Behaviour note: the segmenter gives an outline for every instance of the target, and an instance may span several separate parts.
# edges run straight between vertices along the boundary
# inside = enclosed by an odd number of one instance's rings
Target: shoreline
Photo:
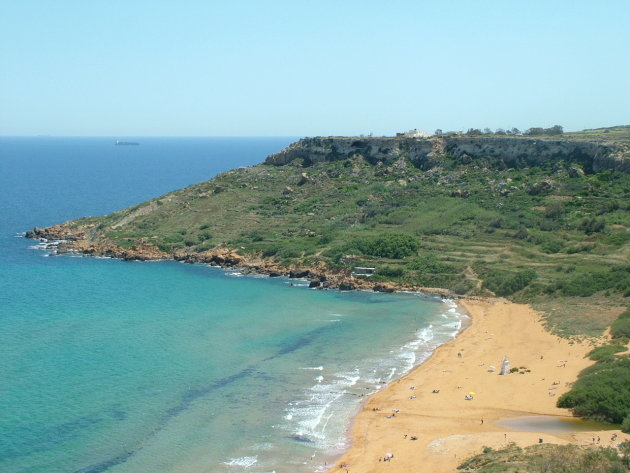
[[[350,448],[332,463],[329,472],[364,473],[383,471],[383,458],[390,452],[395,456],[387,463],[387,469],[397,473],[413,471],[452,472],[467,458],[480,453],[484,447],[501,448],[513,442],[522,447],[538,443],[541,438],[545,443],[590,445],[593,438],[603,437],[600,446],[611,446],[610,435],[616,432],[619,443],[630,438],[619,430],[557,434],[529,431],[516,431],[495,423],[512,418],[535,415],[573,417],[569,410],[555,407],[557,396],[567,391],[579,372],[595,362],[584,357],[592,348],[584,342],[577,343],[551,334],[542,325],[539,314],[526,305],[512,303],[499,298],[459,295],[445,289],[409,286],[354,277],[338,270],[332,270],[321,263],[308,267],[283,267],[271,260],[254,255],[245,257],[230,249],[220,248],[201,253],[163,253],[154,245],[142,244],[126,249],[113,245],[88,242],[84,235],[68,235],[66,226],[60,225],[25,233],[27,238],[48,240],[44,248],[56,254],[77,254],[134,261],[150,261],[165,260],[215,265],[225,269],[242,271],[244,275],[260,274],[275,277],[285,276],[294,279],[307,279],[316,289],[363,290],[378,292],[412,292],[424,296],[452,299],[469,319],[454,339],[440,346],[424,361],[365,400],[346,430]],[[521,373],[497,376],[504,355],[508,355],[513,366],[527,368]],[[471,401],[463,399],[467,392],[475,392]],[[492,373],[487,372],[490,365],[498,368]]]
[[[173,260],[193,264],[197,263],[215,265],[227,269],[239,269],[245,274],[260,274],[276,277],[285,276],[294,279],[307,279],[310,283],[310,287],[318,289],[369,290],[389,293],[397,291],[416,292],[425,295],[452,298],[478,298],[464,295],[459,295],[448,289],[415,286],[384,281],[375,281],[368,278],[357,278],[341,269],[332,269],[322,262],[306,266],[283,266],[270,259],[257,254],[242,256],[234,249],[220,247],[199,253],[181,252],[176,251],[171,253],[163,252],[153,244],[142,243],[126,248],[106,243],[90,242],[85,230],[75,231],[67,228],[65,223],[44,228],[36,228],[23,234],[25,238],[39,240],[43,250],[52,251],[51,255],[76,254],[87,256],[112,258],[127,261],[148,261]]]
[[[555,433],[514,430],[496,423],[507,419],[537,415],[573,418],[569,410],[555,407],[557,397],[568,390],[580,371],[594,363],[584,356],[593,348],[586,343],[576,343],[553,335],[543,327],[538,313],[528,306],[495,299],[457,301],[470,317],[470,325],[462,329],[455,339],[438,347],[428,359],[398,380],[392,382],[366,400],[349,428],[351,446],[328,471],[353,473],[380,472],[384,467],[383,460],[389,452],[395,456],[387,462],[387,469],[392,472],[427,471],[438,473],[454,472],[459,464],[467,458],[480,453],[484,447],[501,448],[513,442],[522,447],[539,443],[540,438],[545,443],[591,445],[593,438],[601,438],[600,446],[611,446],[610,435],[617,432],[617,443],[630,439],[630,435],[614,430]],[[512,367],[525,367],[524,372],[498,376],[503,355],[508,355]],[[469,392],[474,392],[472,401],[464,399]]]

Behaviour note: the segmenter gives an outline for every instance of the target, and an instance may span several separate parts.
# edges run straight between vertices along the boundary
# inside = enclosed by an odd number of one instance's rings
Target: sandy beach
[[[352,448],[329,470],[353,473],[383,472],[453,472],[464,459],[481,452],[484,446],[499,448],[511,442],[524,446],[540,442],[561,444],[574,443],[582,445],[592,444],[594,438],[600,437],[602,446],[611,445],[611,434],[618,433],[617,444],[630,436],[617,430],[613,431],[554,434],[539,432],[518,432],[496,423],[511,418],[534,415],[572,416],[568,410],[555,407],[557,397],[568,390],[580,371],[592,364],[584,355],[593,348],[589,343],[576,343],[554,336],[543,328],[539,314],[528,306],[498,301],[468,301],[460,303],[472,317],[472,324],[453,341],[439,348],[429,360],[369,399],[357,417],[351,430]],[[523,372],[500,377],[499,373],[504,355],[508,356],[511,367],[524,367]],[[387,454],[393,455],[390,461],[382,461]]]

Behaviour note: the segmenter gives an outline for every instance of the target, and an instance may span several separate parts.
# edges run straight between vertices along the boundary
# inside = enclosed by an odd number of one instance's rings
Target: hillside
[[[275,275],[290,272],[311,278],[313,286],[352,288],[378,285],[377,289],[430,287],[448,289],[458,294],[506,296],[531,302],[549,313],[549,323],[561,333],[601,333],[627,303],[630,292],[630,126],[565,134],[560,137],[445,137],[421,139],[399,138],[306,138],[273,155],[260,165],[233,170],[203,182],[106,216],[85,218],[32,232],[27,236],[66,240],[57,250],[135,259],[174,258],[187,261],[241,266]],[[365,283],[348,276],[354,266],[376,267],[376,274]],[[600,318],[586,317],[597,306]]]

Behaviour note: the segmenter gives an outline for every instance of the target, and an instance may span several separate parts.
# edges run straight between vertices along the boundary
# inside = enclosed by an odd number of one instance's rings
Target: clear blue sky
[[[0,135],[176,136],[251,135],[302,136],[369,133],[388,134],[413,128],[426,130],[564,125],[569,130],[630,123],[630,0],[542,1],[448,1],[260,0],[256,1],[64,0],[0,0]]]

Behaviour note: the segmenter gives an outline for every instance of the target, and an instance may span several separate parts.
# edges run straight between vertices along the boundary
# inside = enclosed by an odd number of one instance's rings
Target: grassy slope
[[[562,446],[547,444],[530,446],[524,449],[512,444],[503,449],[497,450],[486,448],[483,453],[467,460],[457,468],[465,472],[490,473],[532,473],[536,472],[571,473],[621,473],[629,471],[630,463],[630,447],[627,443],[622,445],[619,452],[611,448],[595,447],[580,447],[573,445],[566,445]]]
[[[141,240],[154,243],[165,251],[180,250],[199,252],[220,245],[239,249],[241,253],[258,252],[284,263],[310,263],[321,260],[332,266],[376,266],[379,278],[413,285],[451,288],[461,293],[484,294],[496,293],[531,302],[548,312],[551,325],[564,334],[600,334],[622,309],[630,294],[630,175],[608,172],[585,176],[560,163],[549,169],[536,168],[498,170],[482,159],[467,165],[447,160],[442,167],[423,172],[402,160],[392,167],[374,166],[359,157],[324,163],[305,168],[296,163],[278,167],[263,164],[224,173],[212,179],[108,216],[78,220],[75,225],[94,224],[93,236],[125,247]],[[419,246],[405,258],[387,258],[393,254],[371,249],[380,235],[409,234]],[[630,135],[630,127],[616,127],[606,132],[600,130],[566,134],[573,139],[606,139],[624,143]],[[544,180],[552,182],[552,189],[532,195],[531,188]],[[592,318],[593,308],[597,306],[599,317]],[[376,246],[389,244],[380,240]]]

